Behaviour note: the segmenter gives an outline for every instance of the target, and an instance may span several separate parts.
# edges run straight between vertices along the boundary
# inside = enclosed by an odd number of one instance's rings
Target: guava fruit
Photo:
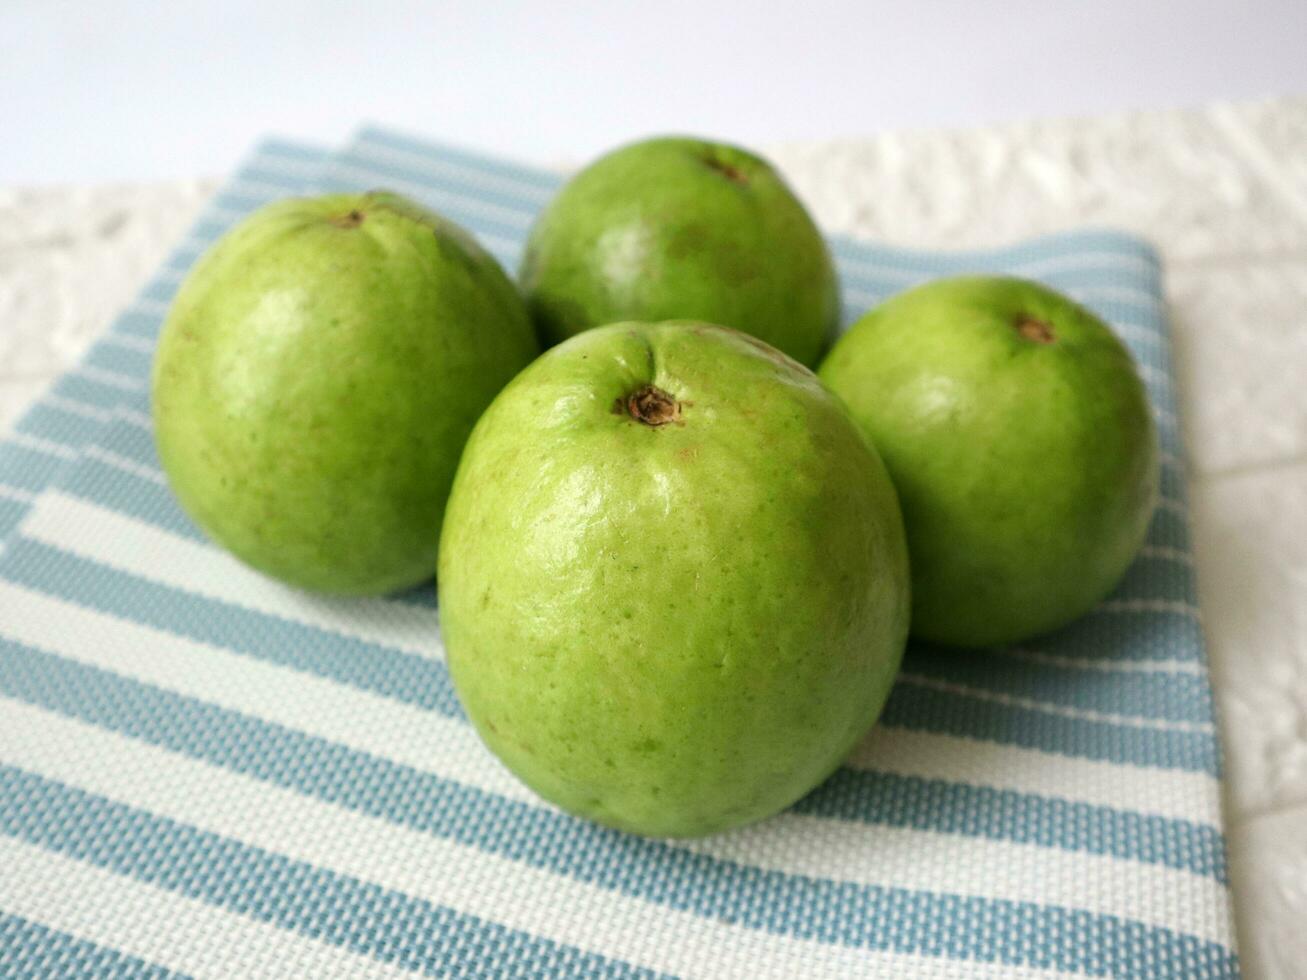
[[[840,304],[835,270],[827,246],[802,204],[768,162],[738,147],[688,138],[665,137],[646,140],[617,149],[583,169],[558,194],[533,226],[519,277],[544,343],[554,344],[585,329],[622,320],[696,319],[744,330],[812,367],[838,328]]]
[[[908,536],[913,588],[912,633],[925,640],[961,646],[1007,645],[1058,628],[1086,612],[1111,591],[1127,569],[1145,536],[1159,486],[1158,446],[1147,395],[1131,356],[1109,327],[1083,307],[1043,285],[1015,278],[974,276],[939,280],[895,296],[860,319],[835,346],[819,369],[822,380],[842,398],[881,454],[898,491]]]
[[[434,575],[443,510],[462,446],[484,406],[538,351],[521,296],[494,259],[454,224],[392,193],[282,200],[257,211],[216,243],[186,278],[170,310],[153,364],[152,405],[158,456],[181,506],[207,534],[249,565],[294,585],[335,593],[382,593],[413,585]]]
[[[896,495],[880,461],[841,405],[808,370],[760,341],[733,330],[692,322],[616,324],[586,332],[547,352],[506,387],[477,424],[461,462],[445,519],[438,575],[442,629],[451,673],[462,703],[485,743],[535,792],[574,814],[648,836],[700,836],[767,817],[801,797],[826,777],[876,721],[900,663],[910,613],[906,549]]]

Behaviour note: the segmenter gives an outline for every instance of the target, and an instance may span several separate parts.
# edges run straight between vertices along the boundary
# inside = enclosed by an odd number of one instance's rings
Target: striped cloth
[[[27,413],[0,452],[0,599],[0,974],[295,976],[339,975],[829,977],[1237,976],[1220,814],[1219,751],[1197,612],[1158,258],[1148,246],[1121,233],[1077,231],[991,252],[937,255],[836,240],[849,318],[901,288],[944,273],[993,270],[1035,277],[1079,298],[1115,325],[1139,360],[1155,406],[1164,449],[1163,496],[1144,551],[1115,596],[1059,635],[988,655],[912,649],[880,725],[834,777],[786,813],[754,827],[694,843],[639,839],[574,820],[532,797],[482,748],[462,715],[443,664],[434,596],[423,590],[390,599],[336,600],[295,592],[249,572],[207,544],[173,504],[153,452],[145,387],[152,340],[183,270],[232,220],[268,199],[307,188],[392,188],[419,198],[471,229],[511,270],[533,216],[558,186],[557,176],[371,129],[332,159],[282,141],[263,145],[150,285],[92,352]]]

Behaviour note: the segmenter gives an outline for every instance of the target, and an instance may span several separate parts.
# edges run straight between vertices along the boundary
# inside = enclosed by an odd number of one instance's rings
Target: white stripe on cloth
[[[41,400],[41,402],[57,409],[101,422],[109,422],[113,417],[113,411],[86,404],[69,397],[62,397],[47,393]]]
[[[67,460],[73,460],[79,457],[77,452],[71,448],[44,438],[17,431],[12,431],[5,437],[7,442],[23,447],[36,452]]]
[[[936,274],[883,267],[847,260],[838,260],[838,264],[847,277],[842,294],[845,299],[854,303],[872,306],[884,301],[889,295],[877,289],[867,289],[865,281],[859,284],[858,273],[876,278],[896,280],[905,289],[914,285],[927,283],[938,278]],[[1096,300],[1102,302],[1128,303],[1143,307],[1153,314],[1160,312],[1161,306],[1157,297],[1146,289],[1126,286],[1085,286],[1059,290],[1077,301],[1092,303]],[[1153,340],[1157,338],[1157,331],[1151,331]]]
[[[23,536],[114,569],[187,592],[441,661],[444,656],[439,640],[439,618],[435,609],[382,598],[327,599],[284,586],[255,573],[219,548],[177,535],[155,525],[58,490],[44,494],[25,522]],[[1067,716],[1176,731],[1211,731],[1210,723],[1170,722],[1077,709],[1031,698],[1020,698],[1022,706]],[[901,678],[906,682],[967,694],[966,687],[906,674]],[[1008,695],[979,691],[975,696],[1015,703]],[[1166,666],[1144,665],[1151,672],[1166,672]],[[130,464],[134,473],[140,464],[118,459],[123,468]],[[93,447],[88,454],[102,457],[106,452]],[[1191,672],[1189,663],[1176,672]]]
[[[412,974],[379,961],[274,926],[8,837],[0,834],[0,910],[196,978],[262,977],[291,978],[341,976],[386,980]]]
[[[0,583],[0,605],[11,611],[11,621],[0,624],[0,632],[19,642],[305,732],[520,801],[537,802],[480,744],[469,725],[382,697],[88,610],[6,583]],[[842,879],[883,886],[935,891],[947,880],[951,892],[1085,910],[1130,918],[1219,942],[1227,942],[1224,913],[1224,886],[1213,879],[1161,866],[1091,854],[951,834],[891,828],[786,813],[780,821],[802,825],[791,830],[772,823],[768,832],[781,835],[792,845],[776,851],[774,870],[825,877],[837,872]],[[1157,921],[1155,896],[1187,892],[1201,897],[1167,912],[1174,917]],[[699,843],[695,850],[740,860],[729,836]],[[879,846],[866,846],[872,833]],[[552,876],[560,888],[567,879]]]
[[[1100,269],[1108,268],[1126,270],[1149,276],[1156,273],[1156,264],[1140,256],[1113,251],[1087,251],[1067,255],[1023,261],[1016,267],[1019,274],[1032,276],[1069,270]]]
[[[203,596],[435,659],[443,659],[439,641],[439,620],[435,609],[380,599],[329,600],[276,583],[247,569],[225,552],[53,489],[42,496],[24,524],[22,535],[116,569]]]
[[[0,606],[10,614],[0,623],[0,635],[84,664],[113,672],[406,765],[515,799],[528,800],[533,796],[482,747],[473,729],[458,720],[303,672],[279,666],[97,612],[0,580]]]
[[[514,198],[525,199],[539,206],[546,204],[554,197],[561,186],[562,176],[558,187],[545,188],[536,183],[495,174],[474,166],[460,164],[445,158],[437,158],[423,151],[407,150],[387,144],[371,142],[364,138],[348,149],[345,156],[366,167],[372,164],[412,167],[428,175],[452,176],[458,182],[472,183],[496,193],[502,193]]]
[[[23,526],[23,536],[145,579],[301,623],[437,659],[443,658],[436,610],[380,600],[351,600],[346,612],[337,603],[270,582],[221,551],[72,496],[53,491],[43,496]],[[1145,780],[1134,767],[940,734],[881,727],[849,760],[854,767],[1031,793],[1192,821],[1200,814],[1216,814],[1217,783],[1204,773],[1152,769]]]
[[[1033,794],[1198,823],[1220,829],[1213,819],[1219,811],[1220,784],[1206,773],[1151,768],[1146,771],[1136,767],[1010,745],[881,725],[858,747],[846,763],[849,767]]]
[[[1201,661],[1168,659],[1135,661],[1112,659],[1097,659],[1087,656],[1069,656],[1018,647],[1010,647],[995,653],[997,657],[1056,667],[1094,672],[1150,674],[1180,674],[1206,677],[1206,671]]]
[[[927,689],[995,703],[1010,707],[1021,708],[1078,720],[1095,721],[1121,726],[1166,731],[1211,734],[1215,727],[1209,722],[1193,722],[1139,717],[1047,702],[1037,699],[945,680],[911,672],[903,671],[898,675],[897,682]]]
[[[161,471],[126,458],[97,445],[91,445],[82,450],[84,456],[99,460],[126,472],[162,486],[167,486],[167,480]]]
[[[1094,269],[1114,268],[1152,275],[1156,270],[1148,261],[1138,256],[1114,252],[1078,252],[1073,254],[1011,263],[1009,274],[1019,276],[1051,275],[1058,272],[1073,273]],[[938,278],[940,274],[927,271],[920,268],[851,257],[846,251],[836,256],[836,264],[853,280],[864,277],[882,281],[888,280],[901,282],[904,287]],[[1114,287],[1127,290],[1129,298],[1153,305],[1157,303],[1156,296],[1143,287]],[[1080,289],[1091,293],[1104,287],[1089,286]],[[844,239],[856,248],[858,244],[855,239]]]
[[[329,172],[330,176],[359,180],[366,184],[382,179],[391,187],[405,193],[411,193],[439,207],[446,205],[475,214],[491,221],[521,229],[524,236],[537,216],[537,210],[498,203],[490,198],[464,194],[456,190],[429,183],[420,183],[392,174],[381,175],[367,167],[354,162],[347,156],[342,156],[331,163]],[[500,239],[518,250],[524,245],[521,239]],[[493,236],[478,234],[481,240],[495,240]]]
[[[129,392],[135,392],[143,390],[146,383],[145,379],[131,376],[86,364],[78,364],[67,373],[74,375],[79,375],[94,381]]]
[[[637,899],[329,804],[17,702],[2,698],[4,724],[16,730],[0,742],[0,761],[17,763],[41,775],[190,826],[538,936],[664,972],[706,976],[779,976],[948,975],[946,964],[938,959],[841,947],[765,933]],[[966,977],[1039,977],[1052,973],[967,963]],[[523,899],[543,894],[556,900],[544,902]]]

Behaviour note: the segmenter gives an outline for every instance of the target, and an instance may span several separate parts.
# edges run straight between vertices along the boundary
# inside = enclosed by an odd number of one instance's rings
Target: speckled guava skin
[[[1089,610],[1118,583],[1144,540],[1159,484],[1158,446],[1147,395],[1129,353],[1107,325],[1070,299],[1034,282],[1004,277],[961,277],[937,281],[900,294],[862,317],[836,345],[820,368],[821,379],[842,398],[884,458],[902,503],[913,571],[913,636],[965,647],[1010,644],[1058,628]]]
[[[768,162],[738,147],[687,138],[664,137],[637,142],[607,154],[578,173],[554,199],[533,227],[519,276],[543,342],[551,345],[588,328],[624,320],[695,319],[745,330],[812,367],[838,328],[840,306],[836,274],[827,246],[802,204]]]
[[[874,723],[902,658],[909,613],[906,549],[897,501],[883,466],[842,407],[807,369],[751,337],[702,323],[617,324],[585,332],[544,354],[505,389],[479,421],[462,460],[446,516],[439,569],[442,628],[450,667],[461,701],[486,744],[539,795],[578,815],[648,836],[699,836],[761,819],[796,801],[826,777]]]
[[[382,593],[419,583],[434,574],[443,509],[464,442],[481,411],[538,349],[521,296],[492,257],[455,225],[394,194],[380,193],[283,200],[259,210],[219,241],[188,275],[167,317],[153,366],[153,414],[159,459],[183,508],[207,534],[249,565],[294,585],[336,593]]]

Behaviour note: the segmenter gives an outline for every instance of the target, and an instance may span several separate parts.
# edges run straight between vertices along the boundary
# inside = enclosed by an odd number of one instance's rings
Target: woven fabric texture
[[[1220,761],[1194,589],[1159,259],[1143,241],[1111,231],[1076,231],[986,252],[933,254],[834,240],[849,320],[886,296],[936,275],[997,270],[1039,279],[1076,297],[1109,320],[1135,354],[1153,401],[1164,451],[1162,498],[1144,551],[1116,594],[1078,623],[1031,646],[979,654],[912,649],[881,723],[834,777],[786,813],[752,828],[692,843],[643,840],[576,821],[536,800],[483,749],[463,717],[444,666],[432,590],[381,600],[330,600],[286,589],[242,567],[207,543],[174,505],[153,453],[146,388],[152,345],[169,300],[191,261],[229,225],[267,200],[307,190],[388,187],[417,197],[470,229],[512,270],[532,218],[559,185],[558,176],[369,128],[336,157],[277,140],[262,145],[156,277],[83,361],[30,409],[0,454],[0,964],[0,974],[379,976],[413,972],[471,976],[1227,977],[1237,975],[1220,816]]]

